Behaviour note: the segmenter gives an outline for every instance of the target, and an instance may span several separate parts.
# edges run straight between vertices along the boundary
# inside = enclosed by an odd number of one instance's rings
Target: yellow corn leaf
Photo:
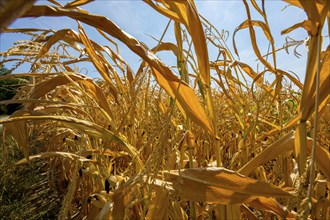
[[[65,125],[73,129],[77,129],[84,132],[84,133],[96,138],[99,138],[106,141],[114,141],[121,145],[125,151],[127,151],[133,159],[136,164],[138,170],[140,170],[143,165],[140,159],[139,154],[135,147],[129,144],[125,138],[125,137],[116,135],[110,131],[94,123],[88,121],[67,116],[18,116],[20,117],[10,118],[0,121],[0,123],[6,124],[9,123],[14,123],[29,120],[50,120],[62,122]]]
[[[98,85],[93,82],[93,80],[85,76],[74,74],[67,76],[76,82],[80,82],[85,86],[86,90],[92,94],[96,101],[102,109],[103,109],[112,117],[112,113],[110,107],[104,94],[102,90]],[[58,86],[64,85],[70,83],[70,80],[65,76],[61,75],[42,82],[35,86],[34,90],[33,90],[30,98],[33,99],[37,99],[45,95],[49,92],[53,90]]]
[[[302,122],[297,125],[296,129],[294,142],[295,146],[295,153],[298,165],[299,173],[301,175],[305,172],[306,168],[307,156],[307,127],[306,122],[302,123]]]
[[[237,61],[235,61],[231,64],[234,66],[238,66],[256,82],[261,88],[265,89],[266,92],[271,92],[272,90],[272,89],[264,84],[260,74],[258,74],[248,65],[244,63]]]
[[[186,84],[173,75],[167,75],[165,79],[164,75],[166,74],[161,74],[156,68],[152,67],[153,72],[157,81],[159,85],[161,85],[172,98],[176,98],[180,104],[180,106],[184,109],[187,116],[212,134],[214,134],[214,128],[211,122],[208,118],[205,112],[200,104],[198,99],[195,94],[193,89],[192,89]]]
[[[107,46],[102,47],[102,49],[111,57],[116,64],[121,70],[123,72],[125,71],[123,66],[122,65],[123,63],[126,67],[126,70],[127,78],[130,84],[132,83],[134,78],[133,76],[133,72],[129,65],[126,62],[119,54],[114,51],[109,47]],[[104,33],[100,31],[98,31],[101,33]]]
[[[210,73],[208,53],[204,31],[196,8],[192,0],[182,1],[177,0],[167,1],[166,3],[170,9],[166,9],[158,5],[154,4],[151,0],[144,0],[148,4],[160,13],[170,18],[175,20],[177,22],[184,24],[192,38],[193,44],[195,49],[198,62],[199,72],[200,77],[204,85],[210,86]]]
[[[248,19],[239,25],[235,30],[233,34],[233,44],[235,53],[239,56],[236,45],[235,40],[235,36],[238,31],[247,28],[249,28],[250,33],[250,37],[253,49],[256,55],[262,64],[263,64],[271,71],[275,70],[274,69],[270,64],[270,63],[265,60],[262,56],[259,49],[256,39],[256,35],[253,26],[256,26],[262,28],[264,34],[269,41],[269,42],[273,43],[274,41],[269,28],[264,22],[253,20]],[[249,10],[248,13],[248,17],[250,18]]]
[[[310,20],[305,20],[303,21],[298,23],[286,29],[281,31],[281,33],[282,35],[287,34],[296,29],[301,27],[302,28],[306,29],[309,32],[311,32],[312,28],[312,24]]]
[[[284,219],[290,220],[294,220],[297,219],[297,215],[296,213],[287,211],[287,208],[280,204],[274,199],[272,198],[258,197],[258,198],[248,203],[249,205],[255,209],[269,211],[271,211],[275,213],[280,217]]]
[[[175,219],[188,220],[188,217],[184,210],[180,207],[180,205],[177,201],[173,201],[170,203],[169,210],[168,209],[169,213],[168,212],[170,219]]]
[[[97,215],[97,220],[111,220],[113,204],[113,201],[111,200],[105,204]]]
[[[330,168],[329,164],[330,158],[330,152],[323,148],[318,145],[316,145],[315,152],[315,157],[316,163],[318,167],[322,172],[324,174],[328,181],[330,181]],[[307,143],[307,149],[309,154],[311,154],[312,148],[312,139],[308,138]]]
[[[294,132],[292,131],[287,134],[281,137],[280,139],[269,146],[260,153],[238,170],[238,173],[240,173],[244,175],[248,175],[260,166],[276,157],[281,154],[288,151],[292,151],[293,150]]]
[[[111,149],[106,149],[105,151],[102,149],[92,149],[90,150],[83,150],[79,152],[79,155],[85,157],[89,155],[95,154],[107,156],[114,158],[122,157],[124,156],[128,156],[130,155],[126,152],[122,151],[119,152],[110,150]]]
[[[283,1],[295,6],[299,8],[304,9],[304,7],[302,5],[300,1],[296,0],[283,0]],[[325,5],[326,1],[315,1],[317,8],[319,12],[324,8],[324,3]]]
[[[169,42],[160,42],[158,45],[151,49],[151,50],[155,55],[157,52],[164,51],[172,51],[175,56],[178,56],[178,49],[177,45],[174,44]],[[137,71],[136,76],[138,76],[143,72],[144,68],[145,67],[147,66],[147,62],[146,61],[142,61],[139,68]]]
[[[63,29],[57,31],[52,35],[45,37],[47,38],[42,38],[38,40],[35,41],[40,42],[42,42],[47,41],[41,50],[36,59],[37,60],[38,59],[50,49],[52,45],[53,45],[59,41],[61,40],[66,42],[67,43],[73,48],[80,52],[82,54],[84,54],[83,48],[77,43],[81,43],[81,41],[77,32],[71,29]],[[49,32],[47,29],[45,32]],[[80,60],[79,58],[76,60]],[[27,30],[26,30],[24,31],[29,31]]]
[[[18,145],[21,149],[25,158],[29,161],[29,157],[28,140],[28,132],[27,128],[26,121],[20,121],[16,123],[7,123],[3,125],[4,129],[5,127],[17,142]],[[14,112],[10,117],[10,118],[22,116],[28,114],[24,111],[19,110],[19,111]]]
[[[16,165],[22,164],[27,162],[30,160],[32,160],[40,158],[48,158],[59,157],[66,158],[72,160],[89,161],[86,158],[73,153],[65,152],[61,152],[55,151],[53,152],[46,152],[34,155],[28,157],[28,159],[22,159],[17,162],[16,161]]]
[[[330,77],[329,73],[330,57],[330,48],[328,45],[327,51],[323,55],[323,60],[322,64],[318,57],[321,59],[321,55],[318,50],[318,42],[321,38],[317,36],[311,36],[309,44],[309,53],[305,80],[304,87],[302,95],[301,103],[299,107],[299,111],[301,112],[301,123],[297,126],[296,130],[295,147],[295,153],[297,157],[298,161],[298,167],[301,176],[304,172],[306,167],[307,153],[307,143],[306,145],[307,138],[306,121],[311,115],[313,111],[315,111],[316,86],[316,82],[317,66],[320,65],[320,76],[319,99],[319,103],[324,106],[329,96],[329,81]]]
[[[269,125],[273,127],[278,131],[282,130],[281,129],[281,127],[275,124],[270,122],[265,119],[264,120],[261,116],[259,119],[260,121]]]
[[[264,12],[261,10],[256,1],[257,0],[251,0],[251,2],[253,6],[258,12],[260,15],[265,16]]]
[[[93,121],[94,120],[92,116],[91,117],[90,112],[87,112],[80,108],[75,106],[64,105],[60,104],[61,105],[48,105],[43,108],[44,109],[38,110],[44,114],[50,115],[53,113],[58,113],[58,110],[61,109],[61,111],[65,112],[66,110],[70,111],[75,112],[83,118],[87,119],[91,121]]]
[[[25,13],[24,17],[53,16],[67,16],[83,22],[101,30],[124,42],[129,48],[152,66],[162,77],[163,85],[167,85],[166,91],[168,92],[174,88],[178,90],[177,86],[181,81],[177,78],[169,67],[165,65],[141,43],[136,39],[122,30],[116,25],[108,19],[102,16],[95,15],[84,12],[67,10],[55,7],[43,6],[33,6],[30,10]],[[215,135],[214,127],[201,106],[196,95],[190,87],[183,83],[181,83],[183,89],[174,93],[175,95],[180,94],[177,99],[182,107],[187,111],[187,115],[198,124],[214,135]],[[190,93],[188,94],[182,94],[182,91]]]
[[[95,67],[103,78],[107,81],[110,87],[110,90],[113,96],[117,99],[117,94],[116,89],[114,86],[110,77],[110,72],[109,72],[111,65],[105,65],[108,63],[104,57],[96,51],[93,45],[89,39],[88,38],[85,32],[80,23],[79,23],[78,27],[79,35],[80,38],[83,43],[90,58]]]
[[[8,100],[0,101],[0,104],[4,104],[23,103],[32,103],[36,104],[36,103],[40,104],[44,103],[45,104],[54,104],[52,105],[53,107],[55,106],[73,109],[75,111],[79,111],[79,108],[81,113],[85,114],[85,112],[81,109],[86,108],[99,109],[98,107],[94,107],[92,106],[74,103],[70,103],[59,101],[48,100],[30,99],[11,99],[13,100]]]
[[[36,61],[46,53],[48,52],[52,45],[53,45],[60,40],[64,38],[64,36],[71,32],[71,29],[64,29],[56,32],[50,38],[42,48],[39,53],[36,57],[34,63],[36,63]]]
[[[125,209],[128,204],[128,202],[132,200],[132,198],[134,198],[138,192],[137,190],[133,190],[129,187],[125,187],[121,189],[115,191],[113,195],[113,202],[112,219],[116,220],[117,219],[128,219],[129,217],[130,216],[126,216]]]
[[[161,43],[152,49],[150,50],[155,53],[162,51],[169,50],[167,51],[172,51],[175,56],[178,56],[179,54],[179,50],[178,46],[170,42],[163,42]]]
[[[43,55],[49,50],[51,46],[60,40],[64,41],[81,53],[85,52],[83,50],[77,43],[81,43],[85,45],[86,49],[91,61],[99,72],[102,77],[108,82],[110,87],[110,91],[114,97],[117,97],[116,88],[114,87],[109,75],[109,69],[112,72],[116,80],[118,86],[124,91],[122,83],[117,74],[115,70],[101,54],[101,50],[102,51],[106,52],[110,57],[114,57],[114,60],[118,66],[120,66],[116,61],[116,59],[120,60],[120,61],[125,63],[123,59],[119,55],[115,53],[108,47],[103,47],[98,44],[94,42],[89,40],[83,29],[79,23],[79,27],[80,35],[79,35],[73,30],[69,29],[65,29],[58,31],[52,36],[50,38],[43,47],[40,52],[36,58],[34,63]],[[86,59],[77,58],[76,60],[63,62],[63,64],[69,64],[77,62],[85,61],[90,60]],[[127,72],[130,78],[132,74],[129,68],[127,68]],[[68,69],[70,67],[64,66]]]
[[[303,92],[302,94],[301,103],[299,107],[300,112],[301,111],[302,115],[301,119],[305,121],[306,119],[307,121],[308,114],[308,110],[313,104],[310,99],[314,92],[312,89],[315,82],[315,78],[317,71],[317,67],[318,59],[317,61],[318,47],[318,37],[311,37],[309,43],[309,54],[307,63],[307,67],[305,79]]]
[[[307,1],[299,0],[299,1],[301,5],[305,11],[309,19],[310,20],[314,23],[320,23],[322,18],[321,17],[321,10],[325,9],[323,8],[325,7],[321,7],[327,4],[326,1],[319,9],[317,6],[316,1]],[[316,26],[315,29],[317,29]],[[329,6],[329,1],[328,4]]]
[[[0,33],[2,33],[15,19],[20,17],[22,15],[32,7],[35,1],[36,0],[14,0],[16,1],[8,0],[3,0],[1,1],[0,14],[0,23],[1,21],[0,29]]]
[[[119,192],[114,193],[113,198],[113,204],[112,219],[124,219],[125,215],[125,204],[124,199],[125,201],[125,196],[123,192],[121,191],[117,191]]]
[[[51,30],[44,29],[32,28],[8,28],[3,32],[8,33],[15,33],[30,32],[42,32],[40,31],[45,32],[51,32]]]
[[[259,220],[259,219],[248,207],[244,204],[243,203],[240,207],[240,210],[242,214],[244,214],[247,219],[252,220]]]
[[[287,153],[285,152],[290,152],[294,150],[295,140],[295,135],[293,131],[292,131],[287,134],[283,136],[277,141],[270,145],[255,157],[246,164],[240,169],[237,171],[240,173],[247,176],[252,172],[259,166],[264,164],[280,155]],[[315,156],[316,162],[319,168],[326,177],[330,180],[330,169],[329,165],[330,157],[330,153],[323,148],[316,144],[316,152]],[[309,154],[311,153],[312,149],[313,140],[311,138],[307,138],[306,144],[307,144],[306,149]]]
[[[326,50],[327,51],[324,51],[322,55],[323,55],[320,68],[320,76],[319,95],[319,104],[322,103],[327,102],[325,101],[329,99],[330,91],[330,46],[328,46]],[[314,81],[314,82],[311,89],[308,101],[309,105],[308,108],[306,107],[306,116],[308,119],[315,110],[316,89],[316,81]]]
[[[171,182],[176,186],[178,186],[177,192],[179,196],[190,201],[211,203],[216,204],[239,204],[252,201],[259,196],[270,197],[283,197],[292,196],[289,192],[285,191],[278,187],[265,182],[258,181],[239,174],[233,171],[222,168],[193,168],[191,169],[177,170],[167,171],[163,171],[161,175],[164,175],[164,180]]]
[[[197,73],[203,84],[202,91],[205,89],[206,95],[206,103],[210,119],[212,120],[212,126],[216,125],[215,124],[215,117],[214,110],[213,101],[210,88],[210,72],[208,52],[203,28],[196,8],[193,1],[189,0],[185,1],[176,0],[166,1],[168,2],[161,1],[166,7],[166,9],[157,4],[155,4],[150,0],[145,0],[149,5],[159,12],[168,17],[175,20],[176,22],[184,24],[190,35],[191,36],[197,58],[199,71]]]
[[[295,116],[284,125],[283,129],[287,129],[292,127],[298,123],[301,117],[301,115],[299,114]]]
[[[75,0],[71,2],[70,2],[65,5],[64,4],[64,8],[74,8],[88,3],[94,1],[92,0]]]
[[[295,84],[299,89],[303,89],[303,85],[298,79],[287,72],[280,69],[277,69],[277,71],[278,73],[287,77],[294,83],[295,83]]]
[[[150,204],[149,207],[148,212],[146,218],[147,220],[160,219],[164,219],[168,220],[169,219],[168,216],[169,194],[166,189],[159,187],[157,187],[155,194],[155,199],[154,197]]]
[[[272,36],[269,28],[266,23],[262,22],[263,21],[253,20],[246,20],[240,24],[235,30],[233,35],[233,39],[237,31],[238,31],[242,29],[248,28],[252,26],[256,26],[261,28],[263,30],[264,34],[268,40],[269,42],[273,43],[274,41],[273,37]],[[237,49],[235,49],[236,51],[237,54]]]

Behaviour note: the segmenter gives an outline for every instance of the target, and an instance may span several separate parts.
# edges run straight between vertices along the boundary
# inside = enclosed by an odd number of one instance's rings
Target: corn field
[[[58,219],[330,219],[330,103],[329,99],[330,77],[330,49],[322,35],[323,27],[330,33],[330,1],[324,0],[307,1],[301,0],[284,0],[306,13],[306,19],[282,31],[283,36],[298,28],[303,28],[309,37],[307,41],[308,53],[304,83],[300,82],[295,75],[277,68],[277,50],[264,6],[268,1],[242,0],[246,10],[246,18],[234,31],[232,41],[234,50],[230,51],[222,34],[216,27],[198,13],[198,9],[193,0],[144,0],[150,7],[173,23],[173,29],[164,29],[163,35],[168,32],[175,35],[176,43],[166,42],[159,36],[158,45],[152,49],[132,36],[106,17],[90,13],[80,8],[91,0],[77,0],[64,4],[53,0],[49,0],[49,5],[41,5],[32,0],[4,0],[0,11],[1,33],[23,33],[31,36],[31,40],[21,41],[1,53],[1,64],[16,61],[16,66],[29,65],[30,70],[25,73],[13,73],[0,78],[28,76],[28,83],[23,85],[12,100],[1,101],[0,104],[21,103],[22,108],[0,122],[3,126],[2,137],[2,162],[6,165],[6,160],[13,151],[20,151],[24,157],[14,163],[16,167],[28,166],[41,160],[47,169],[47,186],[56,190],[65,183]],[[15,20],[28,17],[65,17],[77,21],[77,29],[48,30],[25,27],[13,29],[7,27]],[[237,58],[241,52],[236,46],[235,35],[244,29],[248,30],[247,38],[262,67],[257,70]],[[119,41],[141,58],[137,71],[133,71],[128,62],[122,58],[118,49]],[[79,62],[91,62],[102,79],[94,80],[79,72]],[[260,28],[269,43],[269,54],[262,54],[256,39],[255,28]],[[84,29],[88,24],[107,40],[108,45],[99,45]],[[169,51],[176,59],[177,65],[173,67],[165,64],[156,54],[162,51]],[[219,51],[218,59],[213,61],[209,59],[208,47],[214,47]],[[252,20],[251,11],[260,15],[262,20]],[[265,78],[266,74],[274,75],[274,81],[268,82]],[[35,153],[31,154],[32,146]]]

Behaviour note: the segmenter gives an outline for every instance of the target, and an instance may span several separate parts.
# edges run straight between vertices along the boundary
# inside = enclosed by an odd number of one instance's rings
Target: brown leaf
[[[23,116],[15,117],[0,121],[0,123],[6,124],[9,123],[15,123],[23,121],[32,120],[52,120],[62,122],[65,126],[82,131],[86,134],[96,138],[99,138],[106,141],[114,141],[118,143],[121,147],[131,155],[136,164],[136,169],[139,170],[141,169],[143,165],[141,160],[139,156],[139,153],[136,148],[129,144],[125,137],[120,135],[116,135],[110,131],[92,122],[67,116],[58,116],[60,115],[52,116],[47,115],[39,116],[33,116],[38,113],[32,111],[29,116],[28,113]]]
[[[60,75],[50,79],[42,82],[35,86],[34,90],[33,90],[30,98],[33,99],[37,99],[45,95],[49,92],[53,90],[57,87],[63,85],[65,85],[71,82],[69,79],[73,80],[74,82],[78,82],[83,84],[84,85],[86,90],[92,94],[96,101],[102,109],[103,109],[109,114],[111,118],[113,118],[112,114],[113,115],[109,105],[107,101],[107,99],[102,90],[102,89],[89,78],[84,76],[75,74],[73,74],[66,76]]]
[[[286,207],[285,207],[280,204],[274,199],[272,198],[258,197],[258,198],[248,203],[249,205],[250,206],[256,209],[268,211],[271,211],[275,213],[282,218],[284,218],[288,220],[294,220],[297,218],[297,214],[296,213],[287,211]]]
[[[179,95],[177,99],[181,106],[187,111],[187,115],[198,124],[215,136],[215,131],[212,123],[205,113],[196,96],[193,90],[175,76],[171,69],[165,65],[141,43],[139,41],[122,30],[116,25],[106,18],[101,16],[89,14],[85,12],[67,10],[55,7],[43,6],[33,6],[29,11],[25,13],[24,17],[53,16],[67,16],[95,27],[109,34],[125,43],[130,49],[142,58],[155,70],[154,73],[157,73],[162,76],[163,85],[167,85],[165,89],[168,92],[174,89],[178,89],[179,81],[183,89],[172,94]],[[187,91],[189,95],[184,94],[180,91]]]
[[[253,20],[248,19],[240,24],[235,30],[233,34],[233,44],[235,53],[239,56],[235,41],[235,36],[238,31],[249,27],[250,37],[253,49],[257,57],[263,65],[265,65],[269,71],[275,72],[274,71],[274,69],[269,62],[264,59],[261,54],[256,40],[256,36],[254,28],[254,26],[261,27],[263,31],[263,32],[269,41],[271,43],[275,42],[274,41],[269,28],[264,22]],[[249,18],[250,16],[249,11],[247,11],[248,13]]]
[[[29,152],[28,145],[29,147],[28,140],[28,132],[27,128],[26,121],[20,121],[16,123],[7,123],[2,126],[7,129],[9,132],[17,142],[18,145],[21,149],[26,160],[29,161]],[[20,110],[13,113],[10,117],[10,118],[22,116],[29,114],[25,111]]]
[[[157,81],[166,91],[170,96],[177,99],[181,106],[185,111],[189,118],[196,122],[201,126],[212,134],[214,134],[214,128],[211,122],[208,118],[199,102],[199,101],[194,92],[189,86],[175,76],[173,75],[166,75],[166,78],[164,77],[165,73],[161,74],[157,69],[152,67],[153,72]]]
[[[292,131],[287,134],[283,136],[278,140],[266,148],[260,153],[252,159],[241,168],[237,171],[240,173],[244,175],[248,175],[253,171],[259,166],[271,160],[281,154],[288,151],[292,151],[293,150],[294,132]]]
[[[55,151],[51,152],[46,152],[30,156],[29,157],[28,159],[23,159],[16,162],[16,165],[22,164],[28,162],[28,161],[40,158],[48,158],[59,157],[66,158],[72,160],[78,160],[82,161],[89,160],[84,157],[82,157],[76,154],[67,152],[62,152]]]
[[[175,185],[178,184],[178,196],[191,201],[200,202],[205,202],[217,204],[239,204],[252,201],[259,196],[272,197],[292,196],[289,192],[285,191],[280,188],[273,185],[246,177],[233,171],[222,168],[193,168],[191,169],[186,169],[178,171],[176,170],[161,172],[164,176],[164,180],[171,182]]]
[[[184,24],[192,38],[193,44],[195,48],[196,54],[198,60],[199,74],[203,83],[208,86],[210,86],[210,73],[208,53],[204,31],[196,8],[192,0],[188,0],[186,1],[172,0],[165,3],[169,5],[170,10],[155,4],[149,0],[144,1],[156,10],[162,14],[170,18],[175,20],[177,22]]]
[[[148,212],[146,216],[146,219],[150,220],[157,219],[168,219],[169,193],[164,188],[158,187],[157,188],[155,194],[155,199],[154,197],[149,206]]]
[[[63,8],[74,8],[79,6],[84,5],[88,3],[94,1],[92,0],[75,0],[71,2],[69,2],[63,6],[65,7]]]

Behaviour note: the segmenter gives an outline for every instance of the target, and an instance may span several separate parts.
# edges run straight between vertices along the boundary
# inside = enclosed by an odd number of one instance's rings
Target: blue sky
[[[103,15],[107,17],[125,31],[146,44],[150,49],[158,43],[149,36],[150,35],[158,39],[160,38],[166,26],[168,19],[155,11],[149,6],[142,1],[134,0],[98,0],[82,7],[91,13]],[[247,18],[243,2],[242,1],[228,0],[223,0],[205,1],[199,0],[195,2],[199,13],[209,20],[218,30],[228,30],[230,34],[227,43],[230,49],[232,49],[232,38],[233,32],[237,26]],[[291,26],[296,23],[306,19],[305,13],[301,10],[295,7],[288,7],[284,10],[282,10],[287,4],[278,0],[266,1],[266,10],[268,15],[268,19],[275,41],[276,48],[282,47],[285,42],[285,37],[280,34],[281,30]],[[58,18],[26,18],[16,20],[10,27],[14,28],[27,27],[31,27],[57,30],[67,28],[71,28],[77,30],[77,24],[74,20],[62,17]],[[283,51],[277,54],[278,63],[278,67],[286,71],[292,71],[296,73],[302,81],[304,79],[307,50],[302,46],[297,49],[303,56],[299,59],[294,56],[291,48],[289,56]],[[240,60],[250,65],[256,70],[257,62],[250,42],[248,30],[244,29],[236,34],[237,47],[240,52]],[[15,41],[23,39],[29,39],[29,36],[18,34],[0,34],[0,51],[2,52],[9,48]],[[139,65],[141,59],[134,54],[124,45],[117,41],[120,49],[120,54],[131,66],[135,70]],[[102,45],[110,45],[107,41],[95,31],[87,25],[82,24],[91,39],[96,41]],[[257,30],[257,38],[261,52],[265,54],[268,48],[268,44],[261,32]],[[303,40],[307,37],[307,33],[302,29],[298,29],[287,35],[297,40]],[[160,53],[158,56],[168,65],[174,65],[176,60],[171,53]],[[164,41],[175,41],[172,25],[165,36]],[[97,77],[97,71],[87,64],[90,77]],[[209,54],[211,61],[215,59],[217,55],[217,51],[210,49]],[[253,19],[262,19],[256,13],[252,13]],[[37,4],[46,4],[46,1],[38,1]],[[63,5],[67,1],[58,1]],[[16,71],[24,71],[24,69],[19,69]],[[11,65],[6,65],[8,69]]]

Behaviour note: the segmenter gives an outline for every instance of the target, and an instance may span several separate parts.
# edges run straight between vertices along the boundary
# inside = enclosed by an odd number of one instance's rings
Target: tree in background
[[[12,99],[16,94],[18,90],[18,89],[21,85],[26,84],[26,80],[22,80],[25,78],[15,78],[11,77],[13,78],[3,79],[5,80],[0,80],[0,101]],[[19,109],[21,105],[19,104],[9,104],[7,105],[0,105],[0,113],[1,115],[5,114],[9,115]],[[6,75],[11,74],[11,70],[7,69],[4,65],[0,65],[0,77]]]

